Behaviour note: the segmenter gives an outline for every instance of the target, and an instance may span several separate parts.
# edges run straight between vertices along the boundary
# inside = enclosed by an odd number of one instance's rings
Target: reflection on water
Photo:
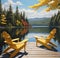
[[[30,32],[33,33],[49,33],[49,27],[44,27],[40,26],[42,27],[35,27],[37,26],[34,27],[29,29]]]

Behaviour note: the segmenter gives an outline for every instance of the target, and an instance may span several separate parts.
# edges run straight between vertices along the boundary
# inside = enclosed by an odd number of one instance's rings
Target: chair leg
[[[20,48],[15,50],[10,56],[10,58],[13,58],[19,51],[20,50],[25,46],[23,46],[21,47]]]
[[[38,45],[38,41],[36,39],[36,48]]]
[[[24,52],[26,52],[26,41],[24,44]]]
[[[47,48],[50,49],[52,49],[52,47],[47,45],[43,45]]]
[[[7,47],[3,52],[3,53],[7,53],[7,52],[10,48],[11,47]]]
[[[12,58],[19,52],[19,48],[18,50],[15,50],[10,56],[10,58]]]
[[[47,45],[48,44],[41,43],[43,42],[37,41],[40,43],[46,47],[46,48],[51,49],[52,49],[52,47]]]
[[[55,43],[49,42],[50,44],[56,47],[58,46],[54,44]]]

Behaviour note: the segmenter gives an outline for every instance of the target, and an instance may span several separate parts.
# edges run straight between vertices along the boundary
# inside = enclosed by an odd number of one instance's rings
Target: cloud
[[[14,4],[19,5],[24,5],[19,1],[18,1]]]
[[[53,16],[55,16],[53,15],[58,13],[58,10],[53,10],[49,12],[44,11],[38,12],[35,11],[30,9],[19,9],[19,12],[24,11],[25,11],[27,17],[30,18],[40,18],[47,17],[48,18]]]
[[[8,3],[14,5],[24,5],[19,1],[13,2],[13,0],[8,0]]]
[[[16,4],[11,0],[6,1],[9,3],[7,4]]]
[[[24,9],[19,9],[19,12],[23,11],[21,12],[25,11],[26,16],[29,18],[33,18],[38,14],[33,10],[29,9],[26,9],[22,8]]]
[[[13,2],[13,0],[7,0],[7,2],[6,2],[1,6],[4,8],[8,9],[8,8],[11,3],[12,7],[14,7],[18,5],[20,6],[23,5],[20,1]]]
[[[44,11],[40,12],[40,16],[43,17],[51,17],[58,13],[58,9],[56,10],[52,10],[49,12]]]

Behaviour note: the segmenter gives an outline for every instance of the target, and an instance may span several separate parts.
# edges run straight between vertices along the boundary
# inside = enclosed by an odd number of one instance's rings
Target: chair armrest
[[[18,41],[19,43],[19,38],[15,38],[17,39],[12,39],[12,41]]]
[[[27,39],[25,39],[21,41],[21,43],[25,43],[29,40]]]
[[[35,36],[34,35],[35,39],[45,38],[42,36],[38,37],[40,36]]]
[[[37,39],[40,37],[37,36],[33,36]]]
[[[17,41],[19,42],[19,38],[15,38],[17,39],[12,39],[13,43],[15,41]],[[6,43],[7,43],[7,41],[3,41]]]

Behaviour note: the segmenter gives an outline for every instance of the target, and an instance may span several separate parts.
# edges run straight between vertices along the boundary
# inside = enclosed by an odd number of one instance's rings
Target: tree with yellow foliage
[[[48,3],[48,5],[49,7],[45,10],[48,11],[56,9],[60,9],[60,4],[59,6],[60,2],[59,0],[52,0],[52,1]]]
[[[5,15],[1,15],[1,23],[2,25],[6,25],[7,23],[7,21]]]
[[[30,8],[37,9],[42,6],[46,6],[45,5],[49,7],[45,10],[48,11],[56,9],[60,9],[60,0],[39,0],[39,3],[37,4],[32,5],[34,6],[29,6]]]

